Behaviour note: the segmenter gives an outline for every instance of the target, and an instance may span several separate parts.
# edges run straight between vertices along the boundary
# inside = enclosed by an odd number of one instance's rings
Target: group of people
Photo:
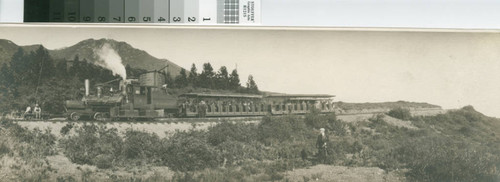
[[[186,101],[180,104],[179,106],[180,114],[181,112],[184,116],[188,110],[192,112],[193,112],[197,111],[199,116],[199,117],[203,118],[206,117],[206,113],[208,106],[202,99],[198,104],[193,104],[193,102],[189,100],[186,100]]]
[[[255,106],[258,105],[262,105],[259,103],[254,103],[253,101],[249,101],[221,100],[200,100],[199,102],[196,100],[187,99],[179,105],[179,108],[183,114],[185,111],[196,112],[201,112],[205,111],[210,108],[209,107],[214,109],[215,112],[228,112],[241,111],[243,110],[248,111],[252,111],[257,110]],[[236,110],[233,111],[232,107],[233,105],[237,107]]]
[[[32,108],[29,104],[26,109],[26,110],[23,115],[23,117],[27,117],[25,116],[28,115],[34,114],[35,118],[37,119],[41,119],[42,112],[41,107],[37,104],[35,104],[35,106],[32,110]]]

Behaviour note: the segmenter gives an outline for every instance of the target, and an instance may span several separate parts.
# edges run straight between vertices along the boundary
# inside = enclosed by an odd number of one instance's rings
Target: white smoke
[[[95,63],[100,66],[108,69],[111,70],[114,75],[118,75],[122,77],[125,81],[126,77],[126,71],[125,67],[122,63],[122,59],[121,58],[116,51],[112,48],[110,44],[106,43],[105,43],[98,49],[94,49],[94,54],[97,55],[98,61]]]

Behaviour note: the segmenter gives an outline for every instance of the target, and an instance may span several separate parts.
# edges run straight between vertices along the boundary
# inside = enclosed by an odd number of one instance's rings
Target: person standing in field
[[[321,161],[319,162],[324,163],[325,159],[327,155],[327,141],[328,141],[327,137],[325,133],[325,129],[324,128],[320,128],[320,134],[319,134],[317,139],[316,146],[318,150],[318,161]]]

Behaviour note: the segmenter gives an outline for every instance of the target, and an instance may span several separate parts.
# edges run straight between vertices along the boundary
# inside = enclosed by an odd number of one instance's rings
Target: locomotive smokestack
[[[122,91],[123,95],[126,95],[126,88],[127,84],[125,79],[124,79],[120,81],[119,84],[119,89]]]
[[[85,79],[85,96],[89,96],[89,79]]]

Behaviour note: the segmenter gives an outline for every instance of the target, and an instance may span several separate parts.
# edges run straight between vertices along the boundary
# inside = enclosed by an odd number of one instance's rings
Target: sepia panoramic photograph
[[[421,181],[500,181],[500,32],[485,30],[350,28],[237,26],[187,26],[123,25],[1,24],[0,30],[0,181],[128,181],[132,182],[155,181],[291,181],[296,182],[319,181],[368,181],[372,182]]]

